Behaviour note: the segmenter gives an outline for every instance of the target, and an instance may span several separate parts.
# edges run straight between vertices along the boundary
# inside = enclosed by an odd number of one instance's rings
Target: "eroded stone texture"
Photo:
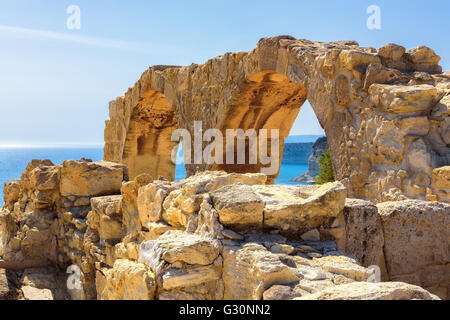
[[[159,283],[157,295],[159,299],[166,300],[181,299],[188,300],[221,299],[223,296],[223,285],[221,280],[222,270],[222,259],[219,255],[221,245],[217,240],[210,238],[206,238],[195,234],[178,231],[168,231],[157,239],[141,243],[139,251],[139,261],[149,267],[155,274]]]
[[[219,255],[220,244],[215,240],[204,238],[200,236],[179,231],[168,231],[156,240],[152,240],[141,244],[139,261],[144,262],[149,265],[155,265],[155,261],[150,260],[156,258],[161,258],[168,263],[172,264],[176,262],[182,262],[193,265],[211,265]]]
[[[156,288],[156,284],[154,274],[145,267],[145,265],[127,260],[117,260],[114,264],[113,268],[106,271],[105,278],[105,285],[102,290],[98,290],[98,300],[153,300]]]
[[[388,44],[379,49],[360,47],[356,41],[345,41],[324,43],[298,39],[287,36],[260,39],[255,50],[248,52],[226,53],[203,64],[184,67],[157,66],[149,68],[126,94],[110,103],[110,120],[106,121],[104,159],[129,164],[133,175],[144,172],[156,177],[162,175],[171,180],[174,165],[168,162],[168,147],[173,145],[168,136],[176,127],[187,129],[193,138],[195,120],[202,121],[204,131],[213,127],[224,132],[228,129],[255,129],[259,136],[259,129],[280,129],[279,151],[281,160],[284,142],[304,101],[308,99],[327,135],[336,176],[347,188],[350,197],[374,200],[378,202],[411,198],[424,200],[428,197],[441,201],[448,201],[447,195],[431,185],[432,170],[450,164],[450,122],[448,114],[450,87],[450,75],[438,65],[440,58],[432,49],[422,46],[408,50],[398,45]],[[245,164],[215,164],[209,166],[205,164],[187,165],[188,175],[207,169],[231,172],[259,172],[268,166],[259,162],[250,164],[247,154]],[[279,162],[274,173],[268,177],[269,184],[278,176]],[[155,154],[160,148],[161,159],[155,161]],[[141,166],[145,159],[148,166]],[[155,127],[155,118],[160,119]]]
[[[448,298],[450,286],[450,261],[449,250],[450,228],[450,206],[444,203],[417,201],[419,200],[409,200],[405,201],[380,203],[378,207],[382,222],[384,235],[384,250],[387,267],[391,281],[401,281],[421,286],[444,299]]]
[[[265,204],[262,199],[257,193],[253,191],[252,187],[244,184],[227,185],[219,190],[214,191],[211,195],[214,206],[219,214],[219,220],[224,226],[236,229],[242,229],[246,230],[257,229],[261,230],[263,227],[263,212]]]
[[[4,185],[4,205],[5,209],[7,209],[11,211],[14,210],[14,203],[19,199],[21,190],[20,187],[20,181],[18,180],[11,180],[13,181],[5,182]]]
[[[10,281],[8,278],[6,269],[0,268],[0,300],[7,300],[15,298],[16,293],[15,295],[14,289],[11,285]]]
[[[98,163],[81,161],[66,161],[62,164],[61,173],[60,191],[62,196],[67,196],[88,197],[115,194],[120,192],[120,189],[123,181],[127,178],[126,167],[109,162],[103,161]]]
[[[143,174],[130,181],[122,184],[121,191],[122,196],[121,207],[123,222],[127,235],[133,236],[137,235],[141,229],[142,225],[139,218],[137,201],[139,189],[153,181],[152,177],[147,174]]]
[[[427,291],[417,286],[407,284],[398,282],[373,283],[361,282],[352,282],[354,283],[344,284],[328,288],[313,294],[294,299],[297,300],[441,300],[436,296],[431,294]]]
[[[450,202],[450,165],[445,167],[437,168],[432,171],[430,188],[427,191],[427,200],[431,201]]]
[[[282,234],[294,237],[300,237],[303,233],[322,226],[330,225],[333,220],[341,213],[344,206],[347,191],[341,183],[336,182],[318,186],[254,186],[252,187],[265,203],[264,212],[264,227],[266,228],[279,230]]]
[[[163,210],[163,203],[168,194],[172,191],[171,184],[167,181],[156,181],[145,186],[139,189],[139,191],[137,200],[138,206],[139,217],[141,225],[147,227],[148,222],[149,223],[159,222],[162,218]]]
[[[274,284],[288,284],[300,280],[294,269],[282,263],[277,255],[270,252],[263,246],[259,244],[247,244],[242,247],[228,247],[224,248],[224,273],[223,277],[225,286],[224,298],[235,300],[258,300],[262,298],[264,291]]]
[[[377,207],[371,203],[367,201],[355,199],[347,199],[345,205],[343,212],[345,223],[345,243],[342,248],[348,253],[354,254],[363,266],[367,267],[375,265],[379,267],[386,274],[386,269],[383,249],[384,247],[384,240],[382,224]]]
[[[120,201],[122,200],[122,196],[118,195],[119,196],[110,196],[91,198],[91,205],[92,211],[87,216],[87,225],[92,229],[98,230],[100,238],[100,242],[104,244],[108,240],[119,240],[123,237],[122,226],[122,218],[120,208]]]

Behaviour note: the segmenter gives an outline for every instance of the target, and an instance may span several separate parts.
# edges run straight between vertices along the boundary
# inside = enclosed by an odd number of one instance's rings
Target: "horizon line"
[[[105,142],[4,142],[0,141],[0,148],[41,148],[45,147],[54,148],[80,147],[103,147]],[[312,134],[295,134],[287,136],[285,139],[292,137],[303,136],[327,136],[324,134],[316,134],[310,133]]]

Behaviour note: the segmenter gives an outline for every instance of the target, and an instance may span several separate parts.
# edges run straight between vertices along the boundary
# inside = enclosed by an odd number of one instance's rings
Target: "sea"
[[[0,146],[0,208],[3,204],[3,191],[4,183],[13,179],[20,179],[22,172],[24,172],[27,165],[32,159],[49,159],[55,164],[59,164],[66,160],[77,160],[83,158],[91,159],[94,161],[100,161],[103,157],[103,147],[73,148],[68,148],[56,147],[52,148],[24,147],[8,147]],[[288,164],[282,163],[280,170],[279,178],[274,182],[277,184],[292,185],[297,183],[288,181],[307,171],[308,167],[306,163],[302,164]],[[176,164],[175,180],[180,180],[185,178],[186,172],[183,164]]]

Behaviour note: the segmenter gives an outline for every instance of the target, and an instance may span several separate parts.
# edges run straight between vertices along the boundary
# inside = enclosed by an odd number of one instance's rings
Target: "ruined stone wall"
[[[22,269],[41,267],[59,267],[64,273],[68,266],[75,264],[80,268],[85,291],[81,297],[96,298],[95,288],[91,285],[95,283],[95,263],[103,260],[99,253],[105,248],[104,236],[88,226],[91,222],[88,218],[91,208],[91,199],[99,196],[120,194],[123,179],[128,179],[127,170],[124,165],[103,161],[95,163],[87,159],[79,161],[66,161],[59,165],[55,165],[49,160],[34,160],[30,162],[20,180],[14,180],[5,184],[5,203],[0,215],[0,268],[15,269]],[[117,234],[118,228],[121,237],[121,219],[118,227],[110,217],[114,217],[114,208],[109,208],[109,216],[100,221],[105,228],[107,234]]]
[[[153,159],[155,153],[140,152],[137,143],[142,134],[135,130],[136,124],[152,127],[153,116],[136,119],[135,109],[140,106],[148,93],[157,91],[167,99],[166,117],[174,112],[176,120],[160,139],[159,130],[145,133],[145,141],[156,141],[159,146],[172,146],[168,134],[176,127],[192,130],[193,121],[203,120],[203,129],[214,128],[225,130],[229,128],[279,129],[282,140],[287,137],[303,102],[308,99],[327,135],[336,176],[347,188],[351,197],[369,199],[377,201],[400,200],[408,198],[449,201],[450,183],[448,177],[450,132],[449,128],[450,76],[438,64],[440,59],[433,50],[423,46],[409,50],[394,44],[388,44],[378,49],[361,47],[353,41],[323,43],[297,39],[287,36],[260,39],[256,49],[250,52],[227,53],[203,64],[184,67],[157,66],[149,68],[126,94],[110,103],[110,119],[106,121],[104,159],[127,164]],[[259,172],[262,164],[253,165],[197,165],[187,166],[188,175],[207,169],[235,172]],[[130,177],[146,172],[155,177],[162,175],[170,179],[174,169],[166,160],[151,165],[132,167]],[[269,183],[275,179],[276,174],[269,177]],[[281,160],[283,143],[279,146]],[[158,109],[157,104],[147,106]]]
[[[289,299],[297,298],[314,299],[348,297],[355,299],[436,299],[418,285],[443,298],[448,298],[450,287],[448,246],[450,225],[450,204],[413,200],[382,203],[376,206],[367,201],[346,199],[347,189],[339,182],[318,186],[280,186],[267,184],[267,176],[260,174],[240,174],[221,171],[201,172],[187,179],[176,182],[152,178],[145,173],[128,182],[126,167],[112,162],[68,161],[56,166],[49,161],[32,160],[21,179],[6,183],[4,208],[0,211],[0,269],[20,270],[23,296],[61,297],[65,282],[60,279],[70,265],[72,274],[79,268],[80,288],[70,288],[67,293],[74,299]],[[364,283],[375,275],[368,267],[376,265],[379,269],[381,280],[402,282],[369,284]],[[59,270],[59,275],[48,268]]]

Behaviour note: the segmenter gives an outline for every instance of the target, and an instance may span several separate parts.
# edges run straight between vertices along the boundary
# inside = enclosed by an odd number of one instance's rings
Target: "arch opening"
[[[224,137],[227,137],[227,130],[236,130],[240,129],[247,133],[249,129],[254,129],[256,133],[258,142],[257,152],[259,156],[261,143],[264,139],[267,147],[267,156],[272,158],[272,130],[278,130],[279,141],[278,148],[277,167],[273,174],[269,174],[267,183],[272,183],[278,177],[283,154],[284,140],[288,136],[300,110],[307,97],[307,90],[303,85],[294,83],[285,75],[272,71],[262,71],[251,77],[237,95],[232,98],[229,108],[220,121],[218,127]],[[225,149],[230,140],[224,144],[224,157],[223,164],[215,164],[210,166],[209,170],[223,170],[227,172],[248,173],[259,173],[268,165],[262,163],[260,157],[256,163],[251,163],[249,158],[251,141],[249,136],[245,136],[245,164],[238,163],[238,158],[242,156],[237,148],[238,142],[235,136],[233,145],[234,159],[233,164],[227,163],[226,153],[231,151]],[[267,130],[267,136],[261,135],[263,129]]]
[[[278,178],[276,179],[275,184],[292,185],[305,184],[307,185],[315,183],[314,179],[319,174],[320,170],[318,159],[328,147],[325,131],[320,124],[317,117],[308,100],[306,100],[301,109],[291,129],[290,134],[285,140],[282,162]]]

